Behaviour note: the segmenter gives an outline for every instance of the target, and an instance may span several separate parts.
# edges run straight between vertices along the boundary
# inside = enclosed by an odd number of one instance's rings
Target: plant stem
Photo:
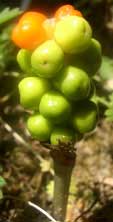
[[[66,215],[66,221],[70,221],[72,222],[74,221],[76,217],[75,212],[75,198],[77,189],[76,186],[75,181],[76,183],[76,176],[75,172],[76,164],[75,167],[74,166],[71,178],[70,186],[69,191],[68,203]]]
[[[69,189],[72,172],[73,168],[75,164],[75,153],[73,152],[69,152],[69,150],[65,152],[62,150],[54,150],[52,153],[52,155],[54,163],[54,171],[55,175],[54,180],[54,198],[53,202],[54,208],[54,217],[55,217],[57,221],[64,221],[66,216],[67,205],[69,193]]]

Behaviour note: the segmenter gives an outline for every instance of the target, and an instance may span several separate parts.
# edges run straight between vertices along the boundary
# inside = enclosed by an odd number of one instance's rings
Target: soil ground
[[[2,168],[1,174],[5,179],[7,183],[3,190],[3,198],[0,202],[0,222],[22,222],[26,221],[30,222],[41,221],[46,221],[43,215],[34,211],[27,203],[29,200],[37,204],[52,214],[52,186],[50,181],[53,181],[53,166],[49,155],[49,151],[41,146],[37,141],[32,141],[28,136],[25,142],[31,144],[31,149],[23,144],[20,145],[18,139],[13,137],[13,133],[6,133],[6,129],[3,130],[5,123],[2,123],[2,138],[4,130],[5,137],[2,142],[0,150],[0,160]],[[76,165],[74,171],[74,193],[69,195],[74,195],[73,214],[74,221],[102,222],[102,221],[106,222],[113,221],[113,150],[113,125],[105,120],[101,120],[96,129],[93,133],[85,136],[84,139],[75,145],[77,149],[77,156]]]

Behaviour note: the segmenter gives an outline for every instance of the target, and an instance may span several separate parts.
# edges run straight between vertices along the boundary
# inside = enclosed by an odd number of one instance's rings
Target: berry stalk
[[[69,194],[69,190],[71,178],[72,173],[75,163],[75,152],[73,151],[62,149],[62,150],[60,149],[56,150],[50,151],[54,162],[54,170],[55,174],[54,179],[54,196],[53,200],[54,214],[55,219],[59,221],[65,221],[68,200]]]

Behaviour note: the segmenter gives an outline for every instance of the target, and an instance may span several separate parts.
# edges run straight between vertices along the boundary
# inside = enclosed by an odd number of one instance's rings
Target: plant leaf
[[[0,200],[3,199],[3,193],[1,189],[0,192]]]
[[[16,17],[22,13],[23,12],[19,10],[19,8],[10,9],[8,6],[7,8],[3,9],[0,13],[0,25]]]
[[[6,182],[2,176],[0,176],[0,188],[1,188],[6,185]]]
[[[106,80],[113,79],[113,59],[109,57],[105,56],[102,57],[102,62],[101,66],[99,70],[99,73],[102,79],[102,80]]]

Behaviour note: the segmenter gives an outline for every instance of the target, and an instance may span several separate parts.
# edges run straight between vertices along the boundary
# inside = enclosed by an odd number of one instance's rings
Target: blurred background
[[[72,4],[83,13],[84,17],[88,20],[92,27],[93,31],[93,36],[101,42],[103,55],[100,69],[94,79],[96,85],[97,97],[97,101],[99,105],[99,118],[98,125],[95,131],[84,137],[82,141],[77,144],[77,161],[75,171],[76,181],[74,181],[74,194],[73,192],[74,204],[73,206],[75,215],[74,221],[91,222],[113,222],[113,1],[111,0],[65,0],[25,0],[21,1],[17,0],[0,0],[0,222],[25,222],[46,221],[42,214],[37,214],[27,206],[27,201],[31,200],[51,213],[52,211],[53,172],[53,168],[49,153],[38,141],[32,140],[26,129],[25,122],[27,114],[23,108],[19,105],[18,83],[22,77],[22,73],[16,61],[16,55],[19,49],[11,42],[11,32],[15,23],[23,12],[29,10],[41,10],[49,16],[62,4]],[[81,215],[79,219],[76,218]]]

